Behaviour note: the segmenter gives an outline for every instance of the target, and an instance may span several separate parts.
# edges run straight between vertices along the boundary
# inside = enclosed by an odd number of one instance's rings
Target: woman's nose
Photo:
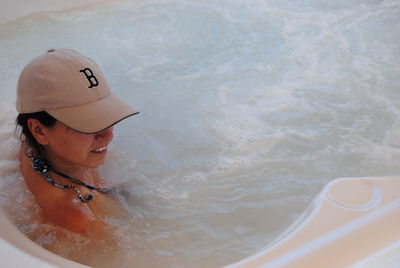
[[[106,140],[108,142],[112,140],[113,138],[113,127],[109,127],[111,128],[108,128],[100,132],[96,133],[96,136],[99,138]]]

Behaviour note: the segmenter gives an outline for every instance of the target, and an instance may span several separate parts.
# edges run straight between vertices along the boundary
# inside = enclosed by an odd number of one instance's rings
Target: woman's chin
[[[97,168],[102,165],[103,165],[106,159],[105,154],[102,154],[104,155],[93,157],[89,162],[87,166],[88,167],[93,168]]]

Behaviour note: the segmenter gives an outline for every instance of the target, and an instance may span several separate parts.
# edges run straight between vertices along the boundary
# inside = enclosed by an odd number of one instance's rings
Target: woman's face
[[[113,127],[112,127],[100,132],[92,134],[86,134],[75,131],[57,120],[55,125],[49,129],[49,132],[47,138],[48,143],[44,146],[50,161],[54,164],[73,166],[77,165],[89,168],[96,168],[104,163],[108,145],[113,138]]]

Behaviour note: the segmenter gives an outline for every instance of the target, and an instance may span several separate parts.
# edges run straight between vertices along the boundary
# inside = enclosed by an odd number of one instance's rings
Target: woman
[[[46,53],[32,60],[21,73],[17,88],[17,100],[16,104],[18,113],[17,123],[21,130],[21,150],[20,154],[21,172],[29,188],[43,212],[46,219],[55,224],[75,232],[83,233],[100,228],[104,224],[101,218],[111,211],[115,212],[115,203],[108,195],[111,190],[104,188],[104,183],[96,172],[96,168],[104,163],[108,145],[113,137],[113,124],[139,112],[111,93],[109,86],[96,63],[73,50],[65,49],[49,49]]]

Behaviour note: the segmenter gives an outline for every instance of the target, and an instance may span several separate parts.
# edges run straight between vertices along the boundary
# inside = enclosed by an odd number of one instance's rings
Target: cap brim
[[[69,127],[80,132],[89,134],[99,132],[108,128],[128,117],[140,113],[138,111],[111,93],[102,99],[86,104],[73,107],[64,108],[49,110],[45,111],[55,118]]]

